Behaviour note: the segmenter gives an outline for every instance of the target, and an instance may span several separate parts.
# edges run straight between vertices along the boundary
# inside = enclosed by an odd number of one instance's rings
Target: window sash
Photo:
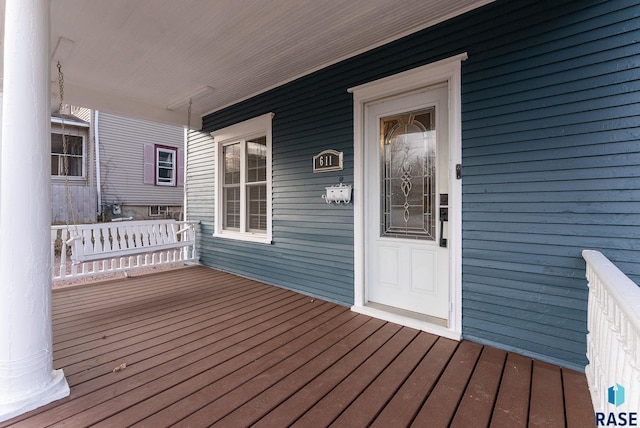
[[[67,145],[66,156],[64,151],[63,135],[58,133],[53,132],[51,135],[51,175],[55,177],[63,177],[66,175],[71,178],[83,178],[85,175],[84,166],[85,140],[84,136],[72,135],[64,135]],[[68,170],[65,174],[65,160],[66,158]]]
[[[156,147],[156,185],[175,186],[176,184],[176,166],[177,150],[168,148]]]
[[[267,185],[265,181],[260,183],[252,183],[247,185],[247,231],[259,233],[266,233],[267,227]]]
[[[223,228],[226,230],[240,231],[242,213],[241,208],[241,187],[239,183],[234,185],[225,185],[223,188],[223,208],[224,212],[223,217]]]
[[[222,204],[221,208],[222,230],[244,233],[257,234],[266,234],[268,229],[267,202],[268,195],[267,188],[267,166],[268,158],[267,154],[266,135],[262,135],[254,138],[235,141],[222,146],[221,172],[222,184]]]

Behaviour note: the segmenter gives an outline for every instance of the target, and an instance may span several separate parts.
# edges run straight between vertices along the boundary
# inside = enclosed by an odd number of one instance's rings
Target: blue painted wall
[[[640,167],[640,42],[640,6],[634,1],[499,1],[439,25],[319,71],[203,118],[206,133],[262,114],[273,111],[273,245],[237,243],[211,238],[213,207],[202,203],[203,237],[202,260],[205,264],[348,305],[353,303],[353,207],[328,206],[319,198],[324,186],[336,184],[341,176],[347,184],[353,182],[353,142],[352,99],[347,88],[467,51],[469,59],[463,63],[463,333],[465,337],[575,367],[584,366],[587,290],[581,249],[599,249],[636,282],[640,281]],[[345,152],[345,171],[313,175],[310,158],[327,147]],[[191,157],[200,159],[201,186],[210,182],[213,169],[206,142]]]

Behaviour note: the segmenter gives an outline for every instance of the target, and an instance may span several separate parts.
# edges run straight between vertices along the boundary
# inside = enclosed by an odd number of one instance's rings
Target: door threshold
[[[358,305],[351,306],[351,310],[358,313],[398,324],[455,340],[461,340],[461,333],[449,328],[449,324],[448,320],[397,308],[373,302],[367,302],[364,306]]]
[[[366,306],[401,316],[410,318],[414,318],[419,321],[426,322],[443,327],[448,328],[448,320],[411,311],[370,301],[366,305]]]

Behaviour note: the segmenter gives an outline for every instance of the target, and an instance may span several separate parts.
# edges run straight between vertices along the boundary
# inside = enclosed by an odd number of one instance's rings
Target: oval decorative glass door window
[[[435,107],[380,118],[381,173],[381,236],[431,240],[435,240],[436,217],[435,213],[436,175],[436,148]]]

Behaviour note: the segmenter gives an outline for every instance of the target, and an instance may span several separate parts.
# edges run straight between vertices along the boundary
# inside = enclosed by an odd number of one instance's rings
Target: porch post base
[[[0,397],[0,422],[7,420],[60,399],[66,397],[71,393],[62,369],[52,371],[51,382],[42,389],[34,392],[28,396],[15,401],[9,401],[12,397]]]

